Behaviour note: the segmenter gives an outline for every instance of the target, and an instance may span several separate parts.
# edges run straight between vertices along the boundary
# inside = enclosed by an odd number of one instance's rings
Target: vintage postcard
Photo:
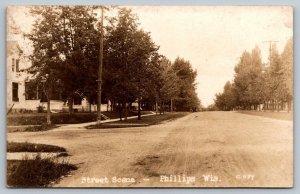
[[[6,68],[7,72],[7,187],[122,187],[167,187],[171,188],[184,187],[202,188],[207,187],[237,187],[288,188],[293,186],[293,8],[289,6],[103,6],[99,5],[83,6],[7,6]]]

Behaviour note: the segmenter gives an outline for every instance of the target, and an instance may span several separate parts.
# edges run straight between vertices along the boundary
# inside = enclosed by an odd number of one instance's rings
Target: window
[[[16,59],[12,58],[12,70],[14,73],[15,64],[15,60]]]
[[[39,83],[38,86],[38,100],[39,98],[41,102],[47,102],[48,100],[47,101],[47,96],[45,95],[43,83]]]
[[[58,90],[52,90],[51,96],[51,100],[62,100],[62,93],[60,89],[56,89]]]
[[[81,105],[82,102],[82,98],[78,96],[75,96],[74,99],[74,105]]]
[[[18,102],[19,101],[18,94],[18,83],[13,82],[12,85],[12,99],[14,102]]]
[[[32,97],[32,99],[38,99],[42,102],[47,102],[47,97],[45,93],[48,91],[44,91],[44,87],[43,84],[45,83],[39,83],[37,86],[36,84],[28,83],[28,98]],[[62,100],[62,96],[63,92],[59,89],[53,89],[51,95],[51,100]],[[26,83],[25,85],[25,91],[26,89]],[[29,92],[30,88],[32,88],[31,91],[30,90]],[[35,96],[35,97],[32,96],[36,95]],[[34,85],[35,86],[31,86],[33,85]]]
[[[37,98],[37,85],[31,82],[25,82],[25,99],[28,100],[36,100]]]
[[[16,62],[16,72],[19,72],[19,61],[21,60],[17,59]]]

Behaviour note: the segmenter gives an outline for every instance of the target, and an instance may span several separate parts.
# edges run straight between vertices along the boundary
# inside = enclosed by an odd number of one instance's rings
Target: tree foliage
[[[179,58],[176,58],[172,66],[173,70],[175,71],[178,78],[179,79],[178,86],[177,86],[179,91],[177,96],[175,98],[174,104],[176,108],[176,110],[184,111],[188,111],[192,109],[199,108],[200,108],[200,101],[197,96],[196,89],[196,82],[195,84],[197,73],[195,69],[194,71],[190,63],[190,62],[178,57]]]
[[[109,100],[115,104],[121,105],[127,110],[128,105],[136,101],[154,104],[159,101],[161,108],[164,103],[170,104],[173,99],[176,110],[188,110],[199,106],[200,102],[195,91],[196,88],[195,81],[197,74],[192,68],[191,64],[182,58],[177,58],[173,64],[165,57],[158,53],[159,46],[154,43],[149,32],[145,32],[139,25],[137,16],[129,9],[124,8],[120,8],[116,16],[112,15],[106,18],[105,28],[103,36],[104,40],[103,83],[102,99],[106,102]],[[47,94],[51,95],[51,90],[61,90],[63,98],[62,100],[68,100],[69,108],[70,112],[72,112],[73,99],[79,94],[80,97],[87,97],[91,103],[96,102],[99,56],[100,26],[98,20],[99,7],[93,6],[38,6],[31,9],[31,13],[37,18],[30,33],[26,35],[32,43],[33,47],[33,52],[30,58],[33,65],[27,70],[33,74],[37,83],[43,81]],[[48,97],[49,105],[51,97]]]
[[[99,32],[96,28],[96,15],[94,12],[94,7],[88,6],[41,6],[31,8],[31,13],[38,18],[33,26],[31,33],[26,35],[32,42],[34,50],[30,58],[31,58],[32,65],[28,70],[29,72],[34,74],[37,81],[43,78],[49,86],[48,88],[52,87],[57,89],[55,83],[59,82],[63,88],[63,92],[65,99],[69,99],[70,110],[72,111],[73,99],[77,93],[84,93],[88,94],[88,91],[92,90],[96,87],[91,87],[96,80],[96,74],[95,69],[97,69],[99,48]]]
[[[157,54],[158,48],[151,39],[150,34],[138,28],[137,17],[128,9],[123,8],[120,9],[115,24],[114,22],[106,35],[105,44],[106,48],[106,52],[104,57],[105,61],[104,67],[105,71],[104,84],[106,98],[116,102],[125,104],[134,102],[137,99],[147,98],[150,94],[151,90],[152,73],[153,65],[152,60]]]
[[[269,64],[263,64],[261,58],[260,49],[256,46],[251,53],[245,51],[242,55],[239,62],[235,68],[235,74],[233,84],[227,82],[222,93],[216,95],[215,103],[218,108],[222,110],[243,109],[252,109],[256,110],[262,108],[265,110],[270,109],[274,111],[276,107],[278,111],[284,109],[286,104],[288,105],[287,110],[291,110],[291,102],[293,94],[293,44],[292,38],[287,42],[282,54],[279,54],[275,44],[271,45],[269,60]],[[230,94],[231,94],[231,98],[226,98]]]

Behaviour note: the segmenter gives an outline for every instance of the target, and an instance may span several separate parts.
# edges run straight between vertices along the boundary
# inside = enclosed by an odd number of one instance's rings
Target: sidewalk
[[[58,125],[60,126],[50,131],[56,131],[73,130],[79,130],[86,129],[85,127],[92,125],[96,125],[96,122],[95,121],[91,122],[75,124],[64,124]],[[119,121],[120,119],[118,118],[116,119],[110,119],[101,121],[101,123],[106,123]],[[157,113],[153,112],[150,114],[141,115],[141,117],[151,116],[156,114]],[[130,116],[132,117],[127,117],[128,121],[130,119],[134,119],[139,117],[137,116]]]

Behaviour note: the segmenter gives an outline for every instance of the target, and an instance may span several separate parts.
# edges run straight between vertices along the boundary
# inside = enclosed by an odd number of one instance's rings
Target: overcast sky
[[[159,52],[168,58],[173,61],[178,56],[190,61],[193,67],[198,72],[197,81],[197,93],[203,105],[206,106],[212,104],[216,93],[221,92],[226,81],[233,79],[234,73],[234,67],[238,62],[241,55],[244,50],[250,51],[257,45],[261,49],[263,62],[268,62],[269,44],[262,41],[276,40],[279,51],[281,52],[286,42],[293,34],[292,8],[285,6],[255,6],[251,7],[247,6],[188,6],[144,6],[142,7],[130,7],[138,15],[140,26],[146,31],[150,32],[155,43],[160,46]],[[13,10],[9,13],[16,19],[16,24],[28,29],[26,23],[30,23],[31,19],[24,19],[24,13],[19,13],[26,9],[19,9]]]

